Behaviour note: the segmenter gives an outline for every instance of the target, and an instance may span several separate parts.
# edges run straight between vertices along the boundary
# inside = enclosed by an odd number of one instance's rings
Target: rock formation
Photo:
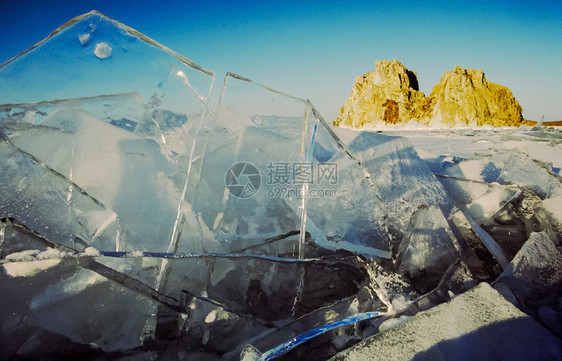
[[[362,127],[367,124],[387,124],[406,123],[413,120],[421,124],[469,125],[518,126],[524,123],[521,107],[508,88],[488,81],[481,70],[464,69],[458,66],[451,71],[447,71],[428,97],[419,91],[416,73],[407,69],[397,60],[381,62],[377,60],[375,70],[357,78],[350,97],[341,109],[335,125],[353,127]]]
[[[494,126],[519,126],[523,120],[521,107],[508,88],[488,81],[481,70],[463,69],[457,65],[454,70],[445,72],[441,80],[433,89],[429,97],[431,103],[429,113],[424,114],[424,118],[430,121],[439,121],[451,125],[460,124],[479,125],[490,124]]]
[[[361,127],[369,123],[382,120],[386,124],[395,124],[401,122],[406,122],[418,116],[414,109],[418,104],[426,102],[425,95],[419,91],[416,73],[405,68],[398,60],[388,61],[381,61],[377,60],[375,70],[357,78],[352,90],[351,96],[340,110],[338,118],[334,125],[345,125],[353,127]]]

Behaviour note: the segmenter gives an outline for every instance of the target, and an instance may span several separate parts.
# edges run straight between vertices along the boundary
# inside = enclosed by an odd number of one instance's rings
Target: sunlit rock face
[[[369,123],[382,121],[386,124],[393,124],[406,122],[415,117],[418,112],[417,107],[426,101],[424,94],[419,91],[416,73],[407,69],[397,60],[389,61],[385,60],[381,61],[377,60],[375,70],[362,76],[357,77],[349,98],[340,110],[336,125],[355,127],[361,127]]]
[[[349,98],[341,109],[335,125],[351,127],[362,127],[366,125],[375,125],[405,123],[413,121],[426,125],[441,125],[456,126],[461,125],[479,126],[487,124],[495,126],[517,126],[523,124],[522,108],[508,88],[488,81],[482,70],[464,69],[457,65],[452,71],[444,72],[442,79],[433,89],[428,98],[419,90],[416,73],[405,68],[398,60],[388,61],[376,61],[376,70],[357,78]]]
[[[521,107],[511,92],[507,87],[493,83],[487,80],[482,70],[464,69],[457,65],[452,71],[444,72],[442,79],[433,89],[429,97],[430,105],[427,110],[422,116],[425,123],[434,121],[453,125],[459,124],[478,125],[490,124],[494,126],[519,126],[523,120]]]

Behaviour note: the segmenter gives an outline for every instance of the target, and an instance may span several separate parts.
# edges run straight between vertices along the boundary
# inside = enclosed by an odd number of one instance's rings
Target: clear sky
[[[408,68],[417,72],[421,90],[428,95],[444,73],[458,65],[466,68],[483,69],[488,80],[509,87],[522,106],[526,119],[562,120],[562,1],[393,1],[292,1],[245,0],[231,1],[207,0],[196,1],[94,0],[54,0],[50,1],[0,0],[0,64],[27,49],[71,18],[94,9],[132,27],[217,73],[219,87],[223,76],[229,70],[274,88],[312,101],[328,121],[334,120],[338,111],[349,95],[355,77],[374,70],[375,59],[398,59]]]

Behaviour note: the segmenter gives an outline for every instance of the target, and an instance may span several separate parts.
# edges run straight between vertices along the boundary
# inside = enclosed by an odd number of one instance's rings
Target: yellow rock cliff
[[[490,124],[494,126],[516,126],[524,124],[521,107],[508,88],[488,81],[481,70],[464,69],[458,66],[451,71],[447,71],[428,97],[419,91],[416,73],[405,68],[398,60],[388,61],[377,61],[375,70],[357,78],[349,98],[341,109],[335,125],[357,128],[367,125],[406,123],[412,121],[428,125],[479,125]]]

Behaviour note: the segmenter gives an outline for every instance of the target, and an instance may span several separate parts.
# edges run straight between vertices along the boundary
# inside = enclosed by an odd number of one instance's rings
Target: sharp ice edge
[[[147,257],[170,259],[206,258],[219,258],[242,259],[246,258],[259,259],[277,262],[290,263],[306,263],[310,262],[321,261],[321,258],[287,258],[254,254],[226,253],[175,253],[153,252],[136,251],[130,252],[106,252],[100,251],[100,256],[124,258]]]
[[[42,161],[31,154],[16,146],[11,142],[9,142],[9,146],[15,149],[16,151],[21,153],[35,162],[40,166],[53,174],[57,177],[63,180],[64,182],[69,183],[69,187],[73,187],[74,188],[83,195],[91,199],[94,203],[100,207],[105,210],[112,210],[106,206],[99,200],[92,196],[78,185],[68,178],[50,167]]]
[[[73,190],[73,187],[72,183],[69,187],[69,189],[66,202],[69,207],[72,199]],[[69,177],[68,179],[71,183],[73,174],[72,162],[70,162],[69,167],[70,167],[69,172]],[[71,159],[75,158],[74,157],[74,144],[73,144],[71,156]]]
[[[324,325],[308,331],[291,339],[264,353],[256,361],[264,361],[271,360],[284,354],[301,344],[315,337],[339,327],[383,316],[386,313],[374,312],[368,312],[351,316],[335,322],[326,324]]]
[[[86,18],[94,15],[109,21],[114,25],[130,35],[139,39],[150,45],[160,49],[165,52],[171,55],[189,67],[196,69],[210,76],[214,79],[215,75],[214,72],[199,65],[182,55],[157,42],[151,38],[133,28],[107,16],[96,10],[89,11],[91,12],[80,15],[69,20],[54,31],[41,41],[14,57],[1,64],[0,67],[1,68],[25,54],[40,46],[66,29],[71,27],[82,20]]]
[[[3,249],[5,240],[5,235],[6,225],[2,222],[0,222],[0,257],[1,257],[3,253]]]
[[[305,271],[303,267],[300,267],[298,274],[299,280],[293,304],[292,306],[292,310],[291,315],[294,317],[296,314],[298,305],[299,305],[302,295],[304,287],[304,277],[306,272]],[[302,259],[300,255],[299,253],[299,259]]]
[[[34,110],[41,107],[56,105],[70,101],[77,102],[113,98],[141,97],[138,92],[122,92],[124,93],[93,95],[95,96],[86,96],[71,98],[64,98],[49,100],[44,100],[30,103],[28,102],[24,103],[4,104],[0,104],[0,111],[6,111],[15,108],[21,108],[27,111]],[[38,127],[51,128],[51,127],[33,123],[9,122],[2,122],[2,124],[8,126],[12,129],[26,129],[32,127]]]
[[[491,236],[474,220],[467,214],[464,214],[466,218],[469,222],[471,227],[481,239],[484,245],[488,250],[494,257],[500,266],[505,269],[509,263],[501,248]]]
[[[118,223],[118,217],[116,213],[112,211],[112,215],[105,220],[98,228],[95,233],[92,239],[96,239],[102,232],[106,230],[108,226],[114,223]]]
[[[180,229],[185,221],[182,206],[186,196],[192,167],[194,161],[195,149],[197,142],[197,140],[200,135],[206,113],[204,112],[202,115],[191,146],[187,170],[184,184],[180,198],[178,202],[176,218],[174,224],[172,234],[168,248],[168,252],[176,252],[178,247],[181,235]],[[163,259],[160,269],[156,284],[156,289],[160,289],[161,284],[169,261]],[[194,211],[193,214],[197,224],[201,242],[203,243],[203,235],[199,219]],[[187,85],[192,88],[187,79],[184,74]],[[204,102],[205,106],[206,102]]]
[[[319,121],[320,120],[316,119],[314,125],[310,142],[309,147],[305,147],[307,130],[308,124],[308,118],[309,110],[306,110],[304,117],[304,128],[302,133],[303,138],[301,142],[302,146],[301,152],[302,152],[304,163],[311,163],[314,146],[314,143]],[[300,218],[301,220],[299,240],[298,257],[300,258],[304,258],[304,247],[306,236],[307,208],[307,201],[308,197],[304,196],[306,197],[302,197],[301,212]],[[308,192],[308,183],[304,182],[302,186],[302,194],[306,195]],[[300,283],[298,288],[301,288]],[[307,152],[306,148],[308,148],[308,154]]]
[[[8,146],[27,157],[39,166],[63,181],[68,184],[69,192],[65,201],[69,208],[72,198],[72,194],[74,190],[78,191],[79,193],[88,198],[101,208],[101,209],[111,211],[112,215],[103,222],[95,231],[92,240],[94,240],[103,233],[103,231],[112,224],[116,223],[119,227],[119,229],[117,237],[120,238],[121,232],[121,227],[119,223],[119,218],[117,213],[96,198],[92,196],[82,188],[64,175],[53,169],[36,157],[13,144],[8,137],[7,142]],[[0,126],[0,137],[5,134],[2,128]],[[116,240],[116,248],[118,251],[118,240]],[[72,167],[70,175],[72,177]],[[23,226],[27,228],[29,227]]]
[[[15,257],[0,260],[0,264],[10,262],[26,262],[41,259],[64,258],[112,257],[113,258],[139,258],[143,257],[154,258],[161,258],[165,260],[176,259],[192,259],[197,258],[201,259],[210,258],[239,259],[258,259],[268,261],[283,263],[305,263],[322,261],[322,258],[287,258],[254,254],[226,253],[176,253],[156,252],[134,251],[123,252],[103,251],[96,250],[92,247],[88,247],[83,253],[63,252],[56,253],[54,252],[45,253],[45,252],[38,253],[31,258],[23,259]]]
[[[304,245],[306,240],[306,221],[307,209],[306,209],[308,197],[302,197],[301,212],[300,216],[301,220],[299,238],[299,259],[303,259],[305,249]],[[308,110],[306,110],[304,118],[304,123],[302,146],[302,152],[304,157],[305,163],[310,163],[312,159],[312,155],[314,146],[314,140],[318,126],[318,118],[314,123],[314,130],[313,128],[308,154],[306,154],[306,150],[304,146],[305,143],[306,129],[308,125]],[[293,304],[292,313],[293,317],[297,311],[297,306],[302,296],[304,285],[304,276],[305,272],[302,266],[299,272],[299,282],[297,288],[297,292]],[[303,194],[307,194],[308,190],[308,182],[303,182],[302,189]]]

